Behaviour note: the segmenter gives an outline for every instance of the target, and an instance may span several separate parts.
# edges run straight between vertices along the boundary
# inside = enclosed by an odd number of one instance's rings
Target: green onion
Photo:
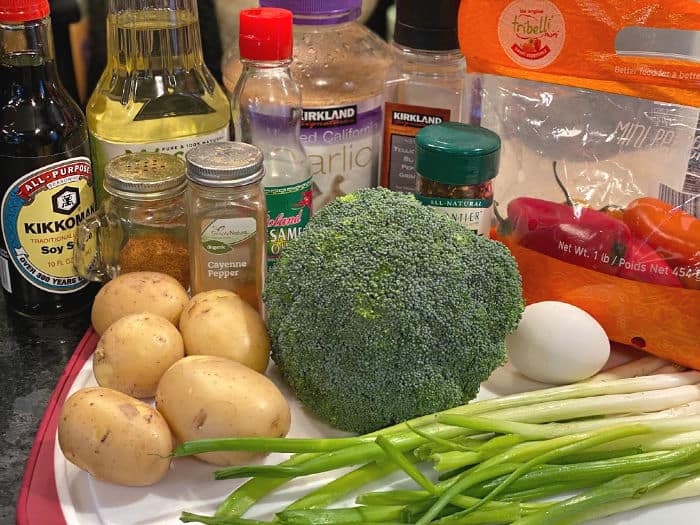
[[[683,485],[681,477],[695,476],[694,461],[699,463],[700,423],[700,372],[657,373],[640,377],[616,377],[668,370],[668,364],[651,358],[606,372],[586,382],[480,401],[389,427],[364,436],[332,439],[228,439],[185,443],[177,449],[176,456],[224,450],[278,451],[299,453],[279,465],[255,465],[224,468],[216,471],[215,478],[252,477],[221,503],[214,518],[183,514],[183,522],[207,518],[212,525],[256,525],[262,521],[241,519],[245,512],[264,496],[294,478],[355,465],[359,467],[306,494],[280,512],[275,522],[293,525],[304,523],[394,523],[409,520],[418,524],[459,525],[473,523],[505,523],[554,525],[565,516],[590,516],[593,511],[624,509],[628,492],[615,488],[625,479],[660,498],[664,483],[674,488],[663,493],[668,499],[692,493],[697,485]],[[422,489],[366,493],[356,499],[361,506],[348,509],[323,509],[351,493],[396,471],[398,466]],[[441,481],[435,483],[413,464],[430,459],[436,459]],[[564,503],[533,503],[529,500],[584,489],[582,493]],[[609,484],[616,497],[605,499],[599,489]]]

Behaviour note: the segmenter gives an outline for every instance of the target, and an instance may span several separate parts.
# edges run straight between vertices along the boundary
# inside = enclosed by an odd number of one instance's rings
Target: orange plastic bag
[[[581,307],[599,320],[612,340],[633,345],[682,364],[700,369],[700,223],[700,3],[689,0],[462,0],[459,17],[460,44],[471,73],[481,73],[482,125],[499,133],[503,142],[501,167],[495,189],[500,225],[494,236],[507,244],[520,264],[526,301],[561,300]]]

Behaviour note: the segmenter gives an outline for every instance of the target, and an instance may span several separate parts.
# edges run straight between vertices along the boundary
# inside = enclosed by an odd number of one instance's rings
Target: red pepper
[[[660,285],[674,287],[681,287],[681,283],[677,276],[673,274],[673,270],[662,256],[642,239],[632,236],[628,242],[626,252],[620,266],[618,277]]]
[[[594,209],[558,203],[530,197],[520,197],[510,201],[507,208],[508,214],[509,229],[517,242],[521,245],[539,252],[579,266],[614,275],[618,274],[621,260],[625,254],[626,247],[631,238],[631,232],[623,222]]]

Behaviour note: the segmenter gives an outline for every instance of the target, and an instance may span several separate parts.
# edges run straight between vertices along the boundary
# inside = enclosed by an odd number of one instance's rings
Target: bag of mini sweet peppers
[[[700,104],[700,3],[690,0],[462,0],[459,16],[460,47],[466,57],[468,72],[479,74],[482,125],[497,132],[502,138],[501,167],[494,186],[498,222],[491,235],[506,244],[518,260],[527,303],[558,299],[578,306],[595,316],[613,341],[633,345],[683,365],[700,369]]]

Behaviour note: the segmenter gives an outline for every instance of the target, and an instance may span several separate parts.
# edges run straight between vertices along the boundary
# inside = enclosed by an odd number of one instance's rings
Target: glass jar
[[[266,205],[261,181],[264,175],[263,154],[256,146],[239,142],[221,142],[197,146],[186,153],[188,187],[187,192],[189,249],[191,254],[191,288],[193,294],[214,289],[226,289],[235,292],[258,311],[262,311],[262,292],[265,275],[266,257]]]
[[[101,281],[113,278],[122,273],[137,271],[154,271],[171,275],[187,288],[189,284],[189,255],[187,247],[185,191],[186,183],[184,162],[176,156],[160,153],[142,152],[122,155],[111,160],[105,167],[104,187],[107,197],[98,210],[79,225],[76,237],[75,266],[80,276],[95,281]]]
[[[468,229],[479,235],[488,235],[493,217],[493,180],[498,172],[501,140],[497,134],[487,129],[466,124],[448,122],[429,126],[420,130],[416,136],[416,158],[415,162],[416,180],[415,197],[423,203],[445,213]]]

